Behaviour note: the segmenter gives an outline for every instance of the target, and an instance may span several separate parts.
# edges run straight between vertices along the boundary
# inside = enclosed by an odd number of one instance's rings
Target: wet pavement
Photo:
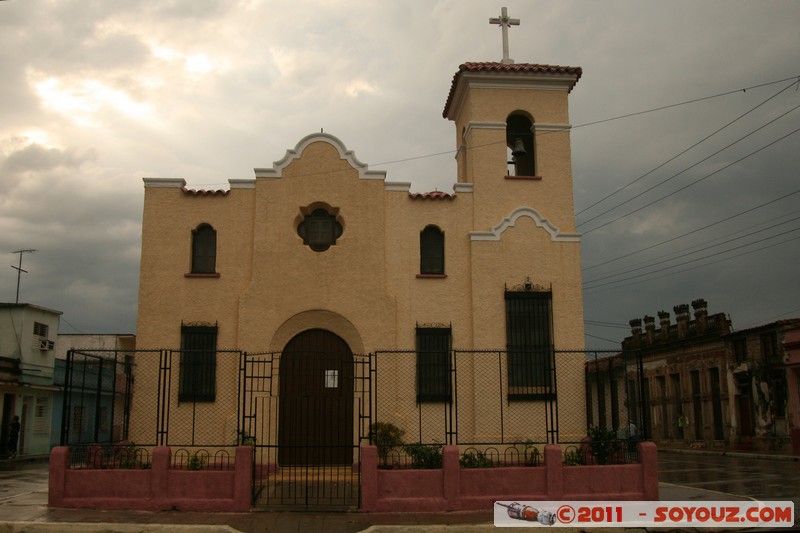
[[[729,494],[744,496],[759,500],[775,500],[794,501],[796,509],[800,509],[800,460],[781,460],[760,458],[755,455],[711,455],[679,453],[663,451],[659,455],[659,480],[664,483],[670,483],[698,489],[704,489]]]
[[[384,513],[284,511],[257,510],[247,513],[158,512],[138,511],[109,511],[85,509],[52,509],[47,506],[47,463],[19,463],[0,465],[0,533],[39,533],[59,531],[118,533],[163,532],[243,533],[256,532],[310,532],[353,533],[361,531],[395,533],[423,532],[427,533],[452,532],[484,533],[495,530],[492,512],[410,513]],[[800,510],[800,461],[764,459],[755,455],[740,457],[662,451],[659,456],[660,500],[665,501],[689,500],[694,501],[735,500],[792,500]],[[597,528],[590,530],[605,533],[622,532],[622,528]],[[800,524],[796,515],[795,528],[800,532]],[[509,528],[504,530],[525,530],[529,528]],[[629,532],[646,530],[624,529]],[[573,530],[560,528],[565,533]]]

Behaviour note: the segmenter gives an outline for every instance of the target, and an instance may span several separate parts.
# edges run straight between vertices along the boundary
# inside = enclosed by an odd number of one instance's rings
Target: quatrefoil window
[[[343,229],[335,214],[329,213],[327,209],[323,208],[316,208],[310,213],[305,215],[303,219],[298,225],[297,230],[299,236],[303,239],[303,243],[309,246],[314,251],[319,252],[326,251],[330,246],[335,245],[337,240],[342,234]]]

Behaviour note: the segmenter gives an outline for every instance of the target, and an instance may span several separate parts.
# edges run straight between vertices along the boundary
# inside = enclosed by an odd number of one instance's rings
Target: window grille
[[[342,225],[337,221],[335,216],[328,213],[327,209],[319,208],[313,211],[310,215],[306,215],[297,228],[298,233],[303,240],[304,244],[308,245],[311,249],[317,252],[321,252],[326,250],[331,246],[336,244],[336,240],[342,235]]]
[[[418,325],[416,329],[417,364],[417,402],[451,402],[451,327],[427,327]]]
[[[37,396],[35,400],[34,411],[34,422],[33,427],[34,433],[40,434],[49,433],[50,429],[49,424],[49,398],[44,396]]]
[[[49,332],[49,325],[37,322],[34,322],[33,332],[34,336],[40,337],[47,340]]]
[[[527,284],[524,290],[505,292],[507,332],[509,399],[545,399],[552,396],[554,389],[552,375],[554,368],[554,355],[552,341],[552,293],[548,291],[537,291]]]
[[[180,361],[180,380],[179,401],[211,402],[215,401],[216,383],[216,360],[217,326],[196,326],[184,325],[181,327],[182,347]]]

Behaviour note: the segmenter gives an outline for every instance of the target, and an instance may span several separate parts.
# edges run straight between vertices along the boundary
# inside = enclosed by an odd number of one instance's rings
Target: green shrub
[[[427,445],[416,444],[404,446],[403,451],[412,458],[412,467],[422,469],[437,469],[442,467],[442,444]]]
[[[116,467],[122,469],[148,469],[151,467],[150,463],[146,459],[147,455],[145,449],[137,448],[135,444],[131,443],[121,448],[119,448],[114,452],[116,457],[117,463]]]
[[[579,451],[575,450],[570,450],[565,453],[563,463],[564,466],[575,466],[582,465],[583,463],[582,457]]]
[[[525,441],[523,454],[524,456],[525,464],[529,466],[538,466],[541,459],[539,451],[534,442],[530,439]]]
[[[388,455],[391,450],[395,448],[403,445],[402,437],[404,436],[404,431],[392,423],[382,422],[376,422],[370,425],[370,431],[373,441],[377,447],[378,455],[381,463],[386,464]]]
[[[616,435],[613,429],[609,429],[596,426],[589,427],[588,435],[590,439],[590,448],[597,464],[603,465],[608,463],[615,450],[614,448]]]
[[[205,466],[206,461],[204,457],[197,452],[189,458],[187,465],[187,470],[197,471],[198,470],[202,470]]]
[[[465,452],[461,457],[459,462],[462,467],[467,468],[491,468],[495,466],[492,460],[487,455],[482,452]]]

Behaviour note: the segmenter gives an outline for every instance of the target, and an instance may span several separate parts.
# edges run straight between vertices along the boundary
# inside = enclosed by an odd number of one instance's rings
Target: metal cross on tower
[[[514,60],[509,58],[508,32],[508,28],[513,25],[520,25],[520,20],[509,18],[508,16],[506,7],[502,7],[501,12],[501,16],[498,18],[490,18],[489,20],[490,24],[495,24],[500,25],[502,32],[503,56],[501,63],[506,64],[513,64]]]

